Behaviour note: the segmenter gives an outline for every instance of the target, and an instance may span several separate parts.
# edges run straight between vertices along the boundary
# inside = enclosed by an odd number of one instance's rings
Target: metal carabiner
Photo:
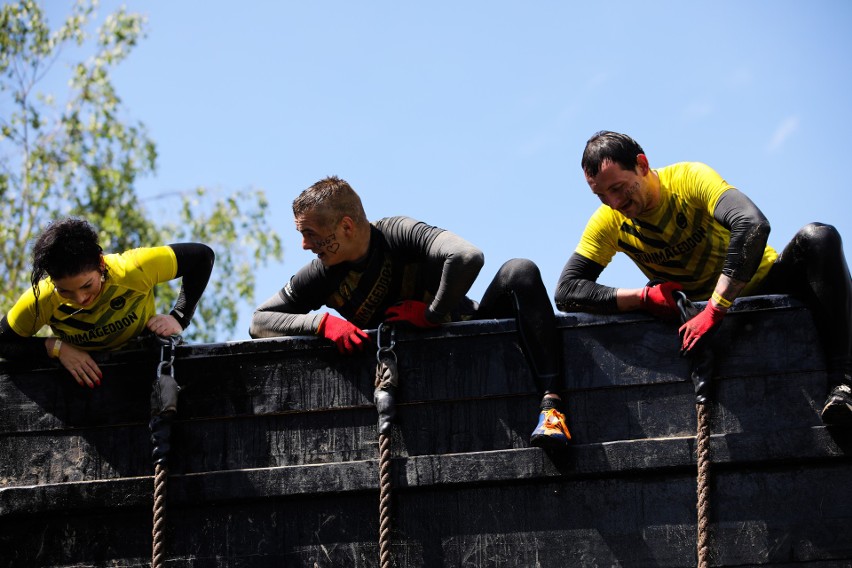
[[[377,362],[381,363],[383,355],[388,358],[392,357],[395,363],[397,360],[396,354],[393,350],[396,344],[395,339],[396,332],[394,327],[392,325],[385,323],[381,323],[378,328],[377,333],[377,344],[378,348],[376,357]],[[383,345],[383,331],[386,327],[389,328],[390,334],[389,345]]]
[[[163,376],[165,374],[174,377],[174,370],[173,365],[165,361],[161,361],[157,368],[157,377]],[[164,372],[164,369],[168,369],[167,373]]]
[[[168,337],[168,344],[163,343],[161,346],[161,360],[158,366],[157,371],[158,376],[163,374],[163,369],[168,367],[170,376],[174,376],[174,371],[173,366],[175,359],[176,341],[174,336]],[[167,347],[169,351],[166,351]]]

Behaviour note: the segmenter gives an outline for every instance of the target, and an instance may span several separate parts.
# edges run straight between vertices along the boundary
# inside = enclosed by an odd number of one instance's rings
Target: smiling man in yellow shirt
[[[810,223],[798,232],[780,255],[767,243],[771,225],[753,201],[704,163],[684,162],[653,169],[642,147],[628,135],[601,130],[587,142],[581,164],[589,187],[602,203],[589,220],[576,249],[564,267],[557,286],[556,305],[562,311],[622,312],[643,309],[661,318],[677,318],[677,308],[671,293],[680,289],[692,300],[708,300],[705,309],[681,326],[682,348],[689,352],[721,322],[735,299],[741,295],[785,293],[805,301],[811,308],[825,348],[830,391],[821,414],[824,423],[852,426],[852,283],[838,231],[828,224]],[[599,276],[618,251],[627,254],[653,283],[638,288],[614,288],[596,283]]]

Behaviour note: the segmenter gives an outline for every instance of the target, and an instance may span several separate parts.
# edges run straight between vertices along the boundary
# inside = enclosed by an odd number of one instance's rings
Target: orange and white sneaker
[[[538,423],[531,436],[530,443],[533,446],[549,449],[566,449],[571,436],[566,423],[564,414],[553,408],[540,411]]]
[[[826,425],[852,426],[852,388],[846,384],[842,384],[835,387],[829,395],[820,416]]]

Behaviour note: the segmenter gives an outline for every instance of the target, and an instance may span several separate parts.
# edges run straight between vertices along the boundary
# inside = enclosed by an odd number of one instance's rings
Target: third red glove
[[[686,322],[678,329],[682,337],[682,348],[681,353],[685,354],[695,347],[698,342],[720,323],[727,312],[720,309],[712,299],[707,302],[706,307],[694,317]]]

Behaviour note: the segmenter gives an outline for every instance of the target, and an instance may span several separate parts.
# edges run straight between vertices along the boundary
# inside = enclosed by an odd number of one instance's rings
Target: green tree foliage
[[[268,223],[268,204],[264,192],[257,190],[244,190],[214,199],[216,191],[200,187],[181,195],[182,203],[177,223],[163,225],[163,232],[171,236],[171,243],[192,240],[206,243],[217,252],[216,266],[205,294],[205,300],[200,303],[192,324],[200,338],[226,338],[231,336],[236,326],[240,306],[253,299],[256,267],[264,265],[269,257],[281,259],[281,240]],[[215,301],[205,301],[208,296]],[[174,302],[170,297],[168,306]]]
[[[4,4],[0,10],[0,158],[0,276],[5,282],[0,299],[0,309],[5,312],[29,283],[29,244],[51,219],[69,215],[87,217],[100,231],[104,251],[117,252],[136,247],[192,240],[207,243],[217,252],[217,263],[210,283],[186,337],[203,341],[223,340],[235,331],[240,307],[253,305],[254,273],[269,260],[282,258],[280,238],[267,224],[267,203],[262,190],[245,190],[221,197],[203,187],[173,195],[183,205],[169,208],[174,214],[154,220],[135,191],[136,179],[155,172],[157,148],[142,123],[129,120],[111,80],[111,72],[144,37],[145,17],[119,8],[97,25],[97,0],[77,0],[63,24],[51,29],[38,1],[21,0]],[[172,287],[158,286],[158,310],[166,313],[177,292],[177,282]],[[68,89],[60,93],[43,93],[40,87],[56,75],[68,76]],[[89,55],[69,69],[56,64],[62,51]]]

